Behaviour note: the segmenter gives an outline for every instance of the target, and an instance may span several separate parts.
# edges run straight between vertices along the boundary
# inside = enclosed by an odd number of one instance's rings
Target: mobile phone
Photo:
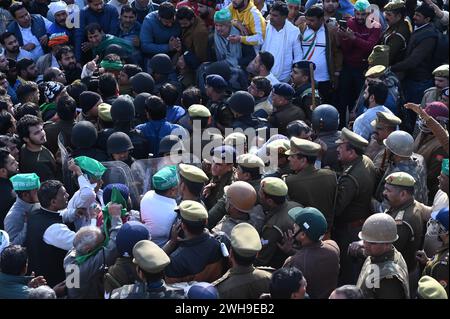
[[[339,20],[338,22],[341,29],[342,29],[346,30],[348,26],[347,25],[347,21],[345,20]]]

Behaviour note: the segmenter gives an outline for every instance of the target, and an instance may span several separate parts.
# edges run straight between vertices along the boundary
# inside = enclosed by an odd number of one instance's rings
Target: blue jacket
[[[140,23],[136,21],[132,28],[128,31],[126,32],[122,30],[119,27],[119,31],[118,36],[119,37],[126,41],[131,45],[132,45],[132,42],[135,36],[140,36],[141,25]]]
[[[0,272],[0,299],[27,299],[31,289],[28,286],[29,281],[34,277],[28,276],[17,276],[5,274]]]
[[[167,109],[167,113],[166,118],[168,122],[174,123],[178,123],[179,120],[187,113],[185,109],[183,107],[176,105],[172,105],[174,106],[169,106]]]
[[[161,120],[153,121],[148,121],[147,123],[138,125],[136,128],[139,131],[148,139],[150,146],[150,152],[156,156],[159,154],[159,144],[161,139],[166,136],[171,134],[173,130],[178,129],[184,131],[184,129],[179,125],[170,123],[165,119]]]
[[[105,34],[117,35],[119,31],[119,16],[116,8],[109,4],[105,4],[104,7],[103,12],[99,13],[93,11],[87,6],[80,11],[80,27],[76,29],[75,36],[75,55],[78,61],[80,61],[81,55],[81,43],[84,42],[85,36],[85,27],[91,23],[96,23],[100,24]]]
[[[33,15],[35,14],[31,15],[31,31],[34,36],[38,39],[43,36],[47,34],[47,32],[44,20],[40,15]],[[12,21],[8,26],[7,30],[15,34],[20,46],[24,46],[22,35],[18,24],[16,21]]]
[[[147,15],[142,25],[140,34],[141,44],[141,50],[146,54],[152,56],[159,53],[169,53],[169,46],[168,44],[171,37],[181,37],[181,29],[176,21],[170,29],[162,25],[158,18],[158,12],[154,11]]]

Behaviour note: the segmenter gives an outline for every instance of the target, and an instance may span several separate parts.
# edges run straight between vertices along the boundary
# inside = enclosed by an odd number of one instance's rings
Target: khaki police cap
[[[384,11],[390,11],[406,7],[405,2],[401,0],[392,0],[384,6]]]
[[[140,268],[149,273],[159,273],[170,263],[170,259],[164,251],[157,245],[153,242],[148,240],[141,240],[134,245],[133,252],[133,257],[134,255],[133,263],[137,264]]]
[[[208,118],[212,115],[211,114],[208,108],[202,105],[198,104],[192,104],[188,109],[189,116],[192,118],[198,118],[196,117],[203,118]]]
[[[287,155],[291,155],[300,154],[308,156],[317,156],[321,149],[321,148],[320,144],[315,143],[308,140],[295,137],[290,138],[290,150],[286,151],[285,154]]]
[[[449,78],[449,64],[445,64],[438,67],[434,70],[432,74],[437,77],[442,77]]]
[[[208,218],[208,214],[207,211],[203,205],[195,201],[189,200],[183,200],[176,209],[184,220],[195,222],[204,221]]]
[[[238,132],[234,132],[225,137],[224,142],[225,145],[231,145],[229,146],[238,145],[244,145],[246,142],[246,135],[242,133]]]
[[[376,127],[378,126],[382,127],[384,125],[394,127],[402,123],[401,119],[394,115],[394,114],[386,112],[377,112],[377,119],[371,122],[372,127]]]
[[[261,182],[261,187],[264,192],[265,193],[269,195],[276,196],[286,196],[288,193],[288,187],[284,181],[282,179],[274,177],[265,177]]]
[[[234,226],[231,232],[231,245],[234,251],[239,255],[243,257],[252,257],[256,255],[260,251],[262,247],[260,237],[258,233],[255,228],[251,225],[247,223],[241,223],[235,226]]]
[[[339,139],[334,143],[338,144],[342,144],[347,142],[356,148],[363,150],[368,145],[368,141],[359,135],[346,128],[343,128],[341,132],[341,138]]]
[[[179,166],[179,171],[180,175],[189,181],[196,183],[204,183],[208,181],[209,180],[207,176],[203,170],[193,165],[191,165],[180,163]]]
[[[396,186],[412,187],[414,186],[416,182],[414,178],[409,174],[404,172],[395,172],[397,173],[393,173],[386,177],[385,182],[388,184]]]
[[[267,148],[269,151],[273,150],[277,153],[279,153],[283,154],[290,149],[290,143],[288,140],[284,139],[277,139],[267,144]]]
[[[265,165],[262,159],[256,155],[248,153],[246,154],[242,154],[237,157],[237,161],[238,165],[243,167],[250,168],[263,168]]]
[[[379,77],[385,73],[386,67],[383,65],[376,65],[370,68],[369,68],[365,74],[366,79],[367,78],[369,77],[371,78],[375,78]]]

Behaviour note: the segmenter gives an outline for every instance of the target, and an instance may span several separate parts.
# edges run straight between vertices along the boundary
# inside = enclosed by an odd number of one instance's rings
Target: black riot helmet
[[[113,154],[122,153],[134,149],[134,147],[129,136],[126,134],[122,132],[116,132],[112,134],[108,137],[107,144],[107,148],[108,154]]]
[[[96,143],[98,134],[95,126],[91,122],[87,121],[81,121],[74,125],[72,130],[71,139],[72,144],[77,148],[89,148],[93,147]]]
[[[316,107],[312,113],[312,126],[313,130],[317,133],[322,132],[330,132],[337,131],[339,126],[339,113],[335,107],[329,104],[323,104]]]

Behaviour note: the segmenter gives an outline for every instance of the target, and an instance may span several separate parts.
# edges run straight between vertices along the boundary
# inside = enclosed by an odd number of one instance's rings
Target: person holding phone
[[[347,123],[346,115],[348,107],[353,107],[360,91],[364,84],[365,79],[364,74],[368,66],[367,59],[373,48],[379,41],[381,34],[381,26],[375,27],[369,23],[370,9],[370,3],[366,0],[358,0],[354,6],[354,12],[355,16],[346,20],[338,20],[339,27],[336,33],[339,40],[341,49],[344,57],[343,66],[339,79],[339,93],[338,108],[340,115],[341,127],[344,127]]]

